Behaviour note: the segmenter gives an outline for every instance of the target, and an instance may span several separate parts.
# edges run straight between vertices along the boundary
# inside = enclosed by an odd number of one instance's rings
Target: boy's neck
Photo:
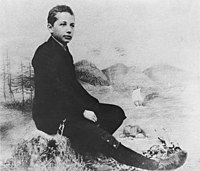
[[[67,43],[66,45],[64,45],[53,36],[51,34],[51,36],[57,43],[63,47],[66,52],[67,47]]]

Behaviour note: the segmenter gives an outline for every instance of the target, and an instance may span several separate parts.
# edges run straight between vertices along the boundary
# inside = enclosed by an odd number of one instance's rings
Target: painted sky
[[[0,0],[0,9],[1,23],[0,34],[1,38],[0,42],[1,58],[7,54],[15,61],[19,61],[25,58],[31,60],[35,50],[41,43],[48,39],[49,35],[46,25],[47,12],[54,6],[58,4],[66,4],[72,7],[76,18],[76,30],[75,35],[72,41],[69,45],[70,49],[75,61],[82,59],[87,59],[95,63],[98,67],[103,68],[118,62],[122,62],[128,65],[135,65],[143,69],[152,65],[161,63],[168,64],[191,71],[200,73],[200,0],[33,0]]]

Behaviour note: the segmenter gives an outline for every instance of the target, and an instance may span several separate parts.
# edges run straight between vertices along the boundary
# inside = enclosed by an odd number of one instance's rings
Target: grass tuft
[[[74,150],[70,147],[70,143],[68,139],[65,137],[58,135],[50,139],[39,135],[39,136],[33,138],[29,140],[24,140],[15,147],[12,157],[8,159],[4,162],[2,170],[36,170],[53,171],[60,170],[58,171],[66,170],[85,171],[89,171],[86,167],[84,162],[82,160],[81,156],[75,154]]]

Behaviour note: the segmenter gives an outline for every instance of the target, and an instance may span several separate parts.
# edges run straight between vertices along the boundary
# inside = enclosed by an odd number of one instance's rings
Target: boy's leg
[[[126,117],[124,112],[123,109],[118,106],[110,104],[105,104],[101,103],[100,106],[100,113],[97,114],[97,125],[98,123],[100,127],[105,130],[111,134],[113,134],[121,125],[123,121]]]
[[[152,170],[156,169],[158,167],[158,163],[155,161],[147,158],[127,148],[121,144],[110,134],[93,123],[89,121],[85,120],[86,121],[80,121],[72,123],[66,123],[64,134],[66,136],[70,139],[72,147],[76,150],[75,151],[81,154],[85,154],[83,153],[88,152],[95,154],[97,152],[101,153],[108,157],[112,157],[121,163],[129,165],[136,167],[141,168]]]

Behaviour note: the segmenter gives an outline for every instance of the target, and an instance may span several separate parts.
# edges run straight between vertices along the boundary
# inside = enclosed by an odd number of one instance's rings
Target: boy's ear
[[[47,27],[50,33],[53,33],[53,26],[49,23],[48,22]]]

